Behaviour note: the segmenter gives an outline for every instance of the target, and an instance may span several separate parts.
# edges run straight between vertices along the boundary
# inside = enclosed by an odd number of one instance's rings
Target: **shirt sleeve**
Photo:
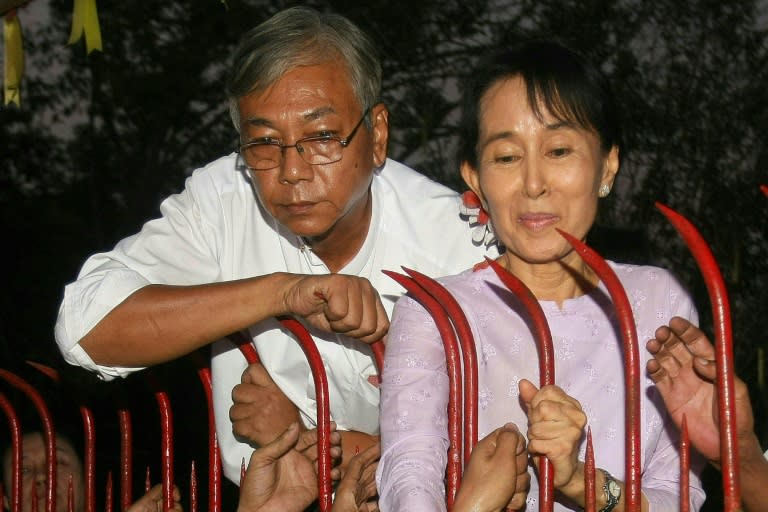
[[[382,511],[415,512],[444,511],[446,507],[444,482],[448,445],[446,412],[448,400],[448,382],[443,345],[433,320],[418,303],[406,296],[397,302],[393,315],[385,356],[385,366],[381,391],[381,432],[382,454],[377,471],[377,483],[379,491],[379,505]]]
[[[204,176],[188,179],[185,191],[169,197],[161,205],[161,217],[145,224],[140,232],[119,242],[111,251],[93,255],[84,264],[76,281],[66,285],[55,328],[55,337],[60,350],[66,361],[96,372],[106,381],[142,369],[97,365],[79,345],[80,340],[113,309],[138,290],[150,284],[192,285],[215,281],[220,272],[215,250],[215,230],[204,220],[194,186],[213,187]],[[216,202],[215,190],[207,193]]]

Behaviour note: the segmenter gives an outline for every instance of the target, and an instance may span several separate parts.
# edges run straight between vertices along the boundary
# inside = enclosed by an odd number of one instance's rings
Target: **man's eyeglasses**
[[[240,145],[239,152],[247,167],[251,170],[259,171],[272,169],[280,166],[284,157],[285,151],[290,148],[295,148],[302,159],[310,165],[319,165],[335,163],[341,160],[343,155],[343,149],[349,145],[370,111],[369,107],[347,137],[343,138],[332,135],[311,136],[297,140],[294,144],[286,145],[277,139],[269,138],[262,138]]]

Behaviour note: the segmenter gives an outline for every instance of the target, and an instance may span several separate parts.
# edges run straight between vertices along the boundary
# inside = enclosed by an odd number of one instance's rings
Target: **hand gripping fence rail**
[[[450,509],[461,481],[462,471],[477,441],[477,354],[471,330],[461,307],[440,283],[416,271],[403,267],[405,274],[383,271],[404,287],[433,317],[443,340],[449,379],[448,429],[450,446],[446,476],[447,504]],[[718,379],[717,394],[721,439],[723,510],[730,512],[738,511],[741,505],[733,396],[734,374],[730,308],[723,278],[710,249],[695,227],[684,216],[657,202],[657,207],[679,233],[693,255],[706,285],[712,309]],[[639,348],[632,312],[622,286],[603,258],[585,244],[566,233],[560,232],[608,288],[615,309],[623,342],[625,367],[626,475],[625,511],[640,511]],[[36,492],[24,497],[21,482],[23,428],[14,405],[0,389],[0,410],[6,418],[10,435],[11,489],[0,488],[0,501],[8,492],[11,512],[22,512],[24,501],[29,498],[33,511],[55,512],[57,470],[55,426],[45,399],[37,389],[16,373],[0,367],[0,379],[19,391],[31,402],[40,418],[46,456],[44,504],[39,504]],[[332,505],[329,397],[324,365],[313,339],[303,325],[294,319],[280,317],[279,324],[297,339],[308,360],[316,390],[318,417],[318,493],[320,511],[329,512]],[[556,383],[551,334],[545,318],[534,295],[516,278],[493,261],[488,261],[504,286],[517,297],[529,316],[539,356],[540,386]],[[195,369],[205,393],[208,431],[208,511],[222,511],[221,462],[213,415],[210,367],[198,358]],[[153,391],[160,418],[163,510],[172,509],[174,480],[173,423],[170,397],[150,374],[148,379],[154,386]],[[132,503],[133,454],[135,450],[130,409],[117,400],[116,410],[120,432],[120,508],[124,512]],[[95,424],[91,409],[85,404],[80,406],[84,440],[84,512],[94,512],[97,508],[95,494]],[[680,511],[688,512],[689,438],[685,417],[681,429],[680,452]],[[588,427],[585,463],[585,511],[595,511],[595,467],[591,427]],[[553,511],[553,475],[547,459],[542,459],[539,468],[540,482],[539,511]],[[237,333],[230,336],[249,363],[258,362],[258,354],[248,335]],[[190,512],[197,512],[197,470],[192,460],[189,487]],[[384,349],[382,341],[372,345],[380,380],[384,373]],[[112,512],[112,471],[107,472],[104,511]],[[29,363],[56,382],[60,378],[55,370],[35,363]],[[70,475],[67,500],[69,512],[75,512]],[[761,192],[768,198],[768,186],[760,185]]]

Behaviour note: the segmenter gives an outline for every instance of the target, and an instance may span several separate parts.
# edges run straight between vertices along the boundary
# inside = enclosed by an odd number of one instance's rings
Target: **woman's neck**
[[[544,263],[532,263],[521,260],[508,253],[502,254],[498,261],[508,270],[524,283],[540,301],[554,301],[561,307],[564,301],[582,296],[590,292],[600,281],[594,272],[574,251],[562,259]]]

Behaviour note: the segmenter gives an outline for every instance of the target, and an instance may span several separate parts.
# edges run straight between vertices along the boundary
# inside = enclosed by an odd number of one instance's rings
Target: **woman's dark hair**
[[[534,40],[499,52],[481,63],[470,75],[463,92],[463,107],[460,128],[461,139],[458,152],[459,162],[466,162],[477,168],[477,147],[478,143],[481,101],[488,90],[499,81],[520,77],[526,86],[529,105],[536,116],[543,121],[543,111],[548,112],[559,120],[570,122],[596,133],[604,150],[609,151],[614,145],[621,148],[621,137],[618,116],[612,92],[607,79],[599,69],[574,51],[554,41]]]

